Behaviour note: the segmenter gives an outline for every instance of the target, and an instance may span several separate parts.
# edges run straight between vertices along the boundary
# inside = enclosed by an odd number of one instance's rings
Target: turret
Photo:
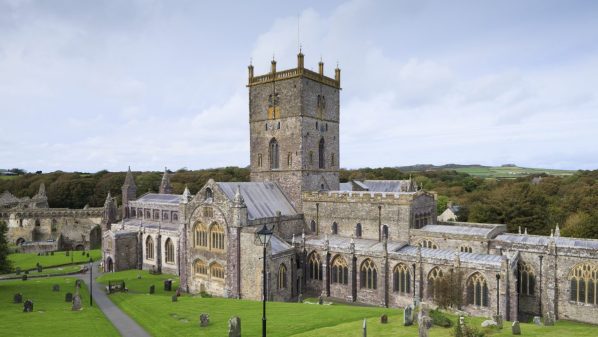
[[[164,172],[162,179],[159,191],[160,194],[172,194],[172,187],[170,183],[169,175],[166,166]]]
[[[129,165],[125,180],[125,181],[122,187],[122,215],[123,219],[129,217],[128,206],[129,201],[135,200],[136,196],[137,188]]]
[[[244,201],[244,199],[240,191],[240,186],[237,187],[233,200],[233,227],[242,227],[246,225],[248,217],[247,211],[247,207]]]

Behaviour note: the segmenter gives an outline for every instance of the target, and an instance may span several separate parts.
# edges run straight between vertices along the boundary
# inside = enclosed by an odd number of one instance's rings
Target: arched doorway
[[[84,245],[80,244],[76,246],[75,249],[77,251],[81,251],[85,250],[85,249]]]
[[[111,257],[108,257],[106,261],[105,270],[105,272],[113,272],[114,270],[113,261]]]
[[[25,244],[25,239],[23,238],[18,238],[16,241],[16,245],[18,246],[23,244],[24,242]]]

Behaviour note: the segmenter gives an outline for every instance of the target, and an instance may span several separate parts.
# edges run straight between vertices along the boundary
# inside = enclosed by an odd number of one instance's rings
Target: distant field
[[[462,167],[453,169],[459,172],[466,173],[475,176],[486,178],[497,178],[504,179],[515,178],[544,173],[548,175],[563,176],[568,176],[573,174],[577,171],[565,170],[541,169],[534,168],[512,167],[486,167],[474,166],[472,167]]]
[[[10,176],[0,175],[0,180],[9,180],[14,179],[20,176]]]

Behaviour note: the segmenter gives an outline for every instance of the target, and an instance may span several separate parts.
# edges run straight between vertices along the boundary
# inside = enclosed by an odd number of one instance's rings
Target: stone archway
[[[84,251],[85,249],[84,245],[80,244],[76,246],[75,249],[77,251]]]
[[[16,245],[19,246],[23,244],[24,242],[25,244],[25,239],[21,237],[16,240]]]

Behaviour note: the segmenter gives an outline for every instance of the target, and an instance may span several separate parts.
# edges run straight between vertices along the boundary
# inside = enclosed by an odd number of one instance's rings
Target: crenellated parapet
[[[412,203],[412,201],[422,196],[428,196],[434,199],[436,194],[424,191],[412,192],[381,192],[359,191],[319,191],[317,192],[307,192],[303,193],[303,202],[310,202],[373,202],[391,204],[407,205]]]
[[[0,212],[0,218],[5,219],[9,219],[13,215],[17,218],[42,218],[65,217],[103,217],[104,207],[95,207],[93,208],[76,209],[62,208],[32,209],[13,209]]]

